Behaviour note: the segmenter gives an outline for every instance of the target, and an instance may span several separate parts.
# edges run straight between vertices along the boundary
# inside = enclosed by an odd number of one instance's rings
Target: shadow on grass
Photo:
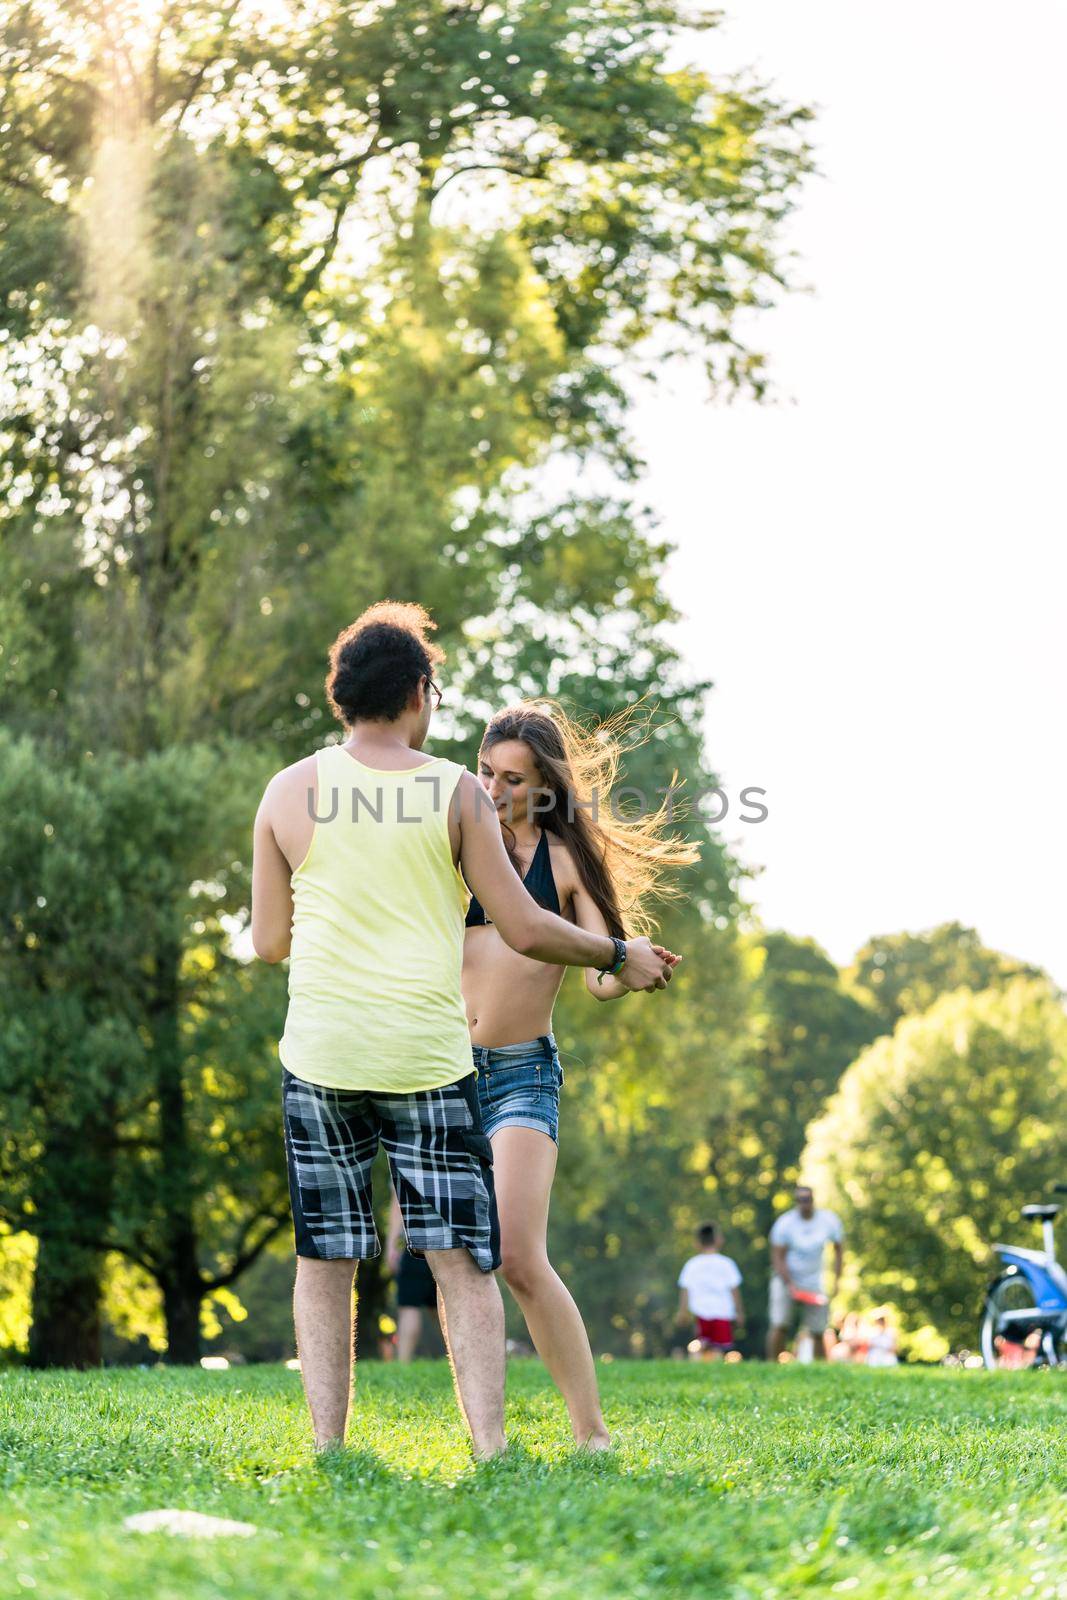
[[[339,1491],[358,1489],[384,1488],[399,1476],[374,1450],[350,1444],[314,1453],[303,1465],[289,1469],[289,1476],[310,1476]]]
[[[471,1463],[451,1487],[475,1498],[501,1489],[538,1484],[551,1497],[565,1498],[571,1490],[593,1485],[614,1487],[620,1492],[645,1493],[652,1483],[666,1494],[691,1495],[695,1490],[705,1494],[725,1493],[732,1485],[717,1479],[714,1473],[679,1470],[652,1459],[636,1463],[619,1449],[592,1452],[573,1445],[560,1447],[548,1454],[532,1450],[518,1440],[511,1440],[505,1453],[489,1460]],[[427,1487],[442,1487],[440,1480],[426,1479]]]

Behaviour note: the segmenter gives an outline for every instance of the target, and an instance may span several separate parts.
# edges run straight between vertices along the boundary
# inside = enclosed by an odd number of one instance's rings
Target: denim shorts
[[[497,1048],[476,1045],[472,1047],[483,1130],[490,1137],[504,1126],[528,1127],[547,1134],[558,1144],[559,1093],[564,1077],[554,1036],[550,1033],[532,1040]]]

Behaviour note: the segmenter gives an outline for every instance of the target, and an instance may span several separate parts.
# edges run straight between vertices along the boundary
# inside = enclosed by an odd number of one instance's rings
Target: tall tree
[[[1064,1178],[1064,1124],[1067,1117],[1067,1020],[1061,1000],[1046,981],[1019,978],[976,994],[960,989],[942,996],[926,1013],[902,1018],[892,1036],[879,1039],[849,1068],[825,1113],[811,1128],[804,1163],[841,1209],[858,1259],[864,1297],[894,1305],[910,1331],[932,1326],[950,1345],[974,1345],[983,1289],[993,1264],[991,1241],[1021,1234],[1020,1205],[1045,1198],[1052,1184]]]
[[[539,579],[582,544],[590,587],[580,625],[591,640],[614,609],[653,629],[661,611],[648,535],[627,501],[577,495],[558,506],[539,488],[550,457],[601,458],[622,478],[636,471],[619,368],[683,347],[703,355],[715,384],[762,391],[760,361],[738,335],[738,313],[769,298],[785,279],[776,230],[809,163],[802,109],[666,62],[672,29],[688,21],[673,5],[539,3],[503,9],[408,0],[378,10],[338,3],[293,10],[268,33],[236,4],[145,7],[139,0],[22,0],[0,7],[0,287],[2,379],[11,398],[0,439],[0,617],[6,628],[0,671],[9,723],[60,773],[87,750],[145,759],[176,746],[248,746],[248,771],[294,759],[323,736],[323,648],[351,615],[382,594],[417,595],[434,609],[460,672],[469,623],[538,593],[545,613],[561,609]],[[156,1267],[170,1274],[175,1350],[195,1351],[191,1306],[205,1272],[204,1170],[197,1158],[196,996],[213,982],[242,1001],[238,976],[219,960],[191,986],[199,895],[178,848],[132,977],[131,1013],[152,1037],[156,1097],[150,1109],[52,1059],[40,1065],[63,1080],[73,1122],[99,1120],[95,1190],[105,1208],[126,1203]],[[207,878],[247,856],[220,815]],[[38,1259],[38,1306],[56,1306],[48,1249]],[[98,1299],[89,1252],[83,1303]],[[231,929],[248,916],[224,896]]]
[[[700,1222],[699,1207],[725,1227],[730,1253],[735,1255],[744,1273],[752,1344],[759,1345],[765,1311],[769,1266],[767,1234],[792,1185],[801,1178],[800,1162],[808,1123],[823,1107],[850,1063],[879,1033],[878,1017],[846,989],[839,971],[814,940],[771,930],[753,933],[743,939],[748,998],[731,1071],[708,1097],[689,1162],[703,1177],[697,1205],[686,1208],[687,1227]]]
[[[31,741],[0,735],[0,800],[7,820],[0,865],[0,1082],[7,1110],[0,1146],[3,1223],[38,1238],[30,1359],[40,1364],[87,1365],[98,1360],[101,1258],[114,1250],[144,1269],[159,1285],[172,1357],[196,1359],[202,1302],[231,1283],[288,1220],[283,1166],[278,1159],[276,1085],[266,1065],[283,1009],[274,973],[234,959],[224,923],[247,899],[246,867],[241,860],[249,768],[194,745],[135,759],[105,754],[59,769],[43,766]],[[170,944],[181,952],[171,962],[158,959]],[[176,970],[180,994],[166,988]]]
[[[803,111],[666,64],[674,6],[543,4],[506,10],[405,1],[377,12],[337,3],[277,24],[268,36],[237,8],[193,4],[152,14],[133,0],[29,0],[7,9],[2,37],[6,116],[0,134],[0,174],[17,231],[63,241],[68,271],[26,280],[43,248],[0,257],[0,295],[19,343],[8,353],[18,392],[8,441],[13,502],[4,535],[48,584],[76,573],[96,638],[108,638],[102,733],[131,744],[229,729],[302,749],[313,722],[303,701],[321,672],[320,645],[354,608],[338,594],[428,593],[446,633],[490,606],[524,550],[512,507],[529,470],[560,449],[630,466],[619,359],[662,358],[667,341],[704,354],[718,383],[760,386],[759,360],[740,344],[737,312],[761,301],[784,279],[775,233],[808,162]],[[32,581],[23,597],[34,677],[12,709],[38,728],[71,608],[45,605]],[[459,194],[471,197],[477,224],[450,229],[438,214]]]
[[[878,1011],[884,1032],[891,1032],[903,1016],[925,1012],[942,995],[960,987],[976,992],[1006,983],[1019,976],[1037,978],[1044,976],[1039,970],[984,945],[976,931],[953,921],[920,933],[904,932],[872,938],[858,951],[846,974],[846,980],[863,1000]]]

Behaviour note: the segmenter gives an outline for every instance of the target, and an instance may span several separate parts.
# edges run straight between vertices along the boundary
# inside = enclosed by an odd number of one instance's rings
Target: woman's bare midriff
[[[554,1004],[566,969],[531,959],[512,951],[492,925],[468,929],[465,935],[462,986],[473,1044],[496,1048],[539,1037],[551,1031]]]

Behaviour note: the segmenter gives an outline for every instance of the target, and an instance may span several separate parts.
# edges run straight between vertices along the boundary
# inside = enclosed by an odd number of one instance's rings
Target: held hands
[[[661,946],[654,946],[646,936],[626,942],[626,961],[617,975],[618,980],[625,988],[635,991],[647,991],[666,988],[677,962],[681,959]]]

